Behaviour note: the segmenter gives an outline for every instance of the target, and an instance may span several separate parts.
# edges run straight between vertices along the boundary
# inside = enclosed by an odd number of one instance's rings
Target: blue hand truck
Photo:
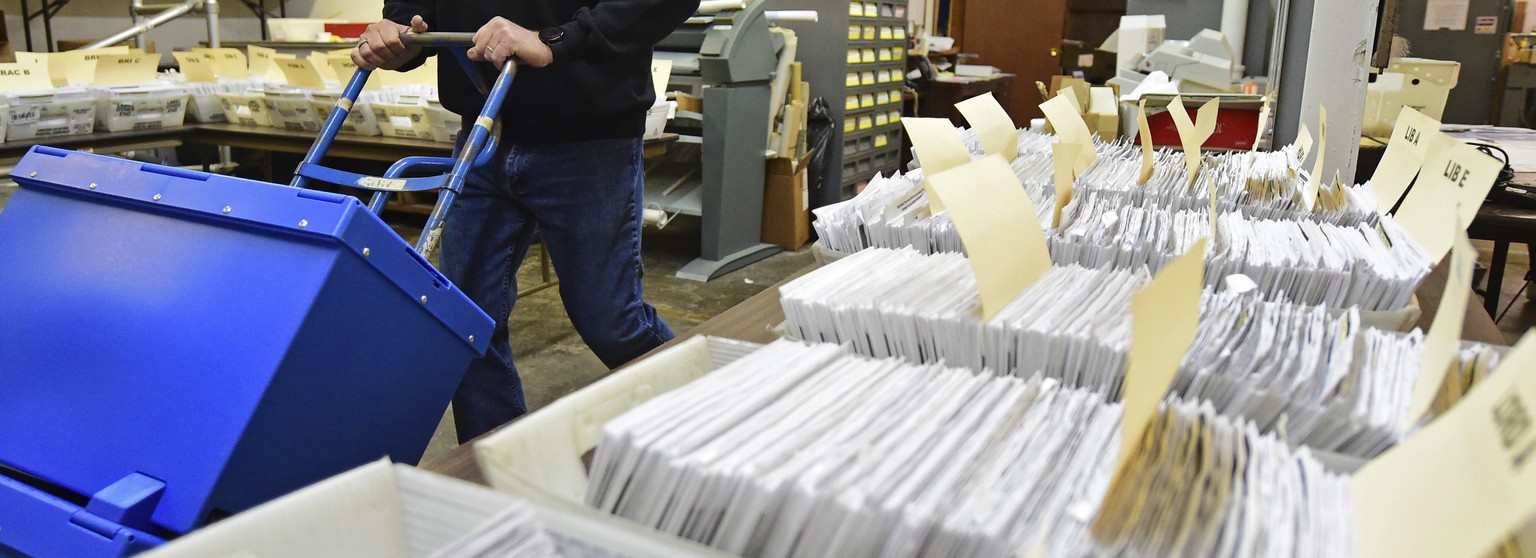
[[[320,163],[370,74],[360,69],[350,80],[290,186],[271,184],[40,146],[31,149],[12,172],[20,187],[0,217],[0,556],[119,556],[132,554],[384,455],[409,464],[418,461],[469,362],[486,351],[494,322],[426,260],[468,171],[496,152],[495,122],[517,66],[509,62],[487,92],[488,100],[453,158],[412,157],[399,161],[381,178],[327,168]],[[438,203],[414,249],[377,217],[393,192],[439,190]],[[405,41],[436,49],[469,45],[469,34],[408,35]],[[371,201],[304,188],[315,180],[374,191]],[[478,76],[462,52],[455,53],[471,76]],[[423,171],[442,175],[402,178]]]

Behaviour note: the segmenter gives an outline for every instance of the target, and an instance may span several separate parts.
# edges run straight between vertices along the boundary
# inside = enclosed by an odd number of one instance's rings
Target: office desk
[[[1536,246],[1536,210],[1525,209],[1485,203],[1468,229],[1469,238],[1494,241],[1494,245],[1488,276],[1488,285],[1483,306],[1489,315],[1496,316],[1500,309],[1500,300],[1510,244],[1516,242],[1525,243],[1529,246]]]
[[[985,79],[963,82],[935,81],[923,84],[918,87],[919,104],[916,108],[917,116],[926,117],[947,118],[956,125],[965,125],[966,121],[954,106],[958,102],[986,93],[992,93],[1001,106],[1008,106],[1009,92],[1014,76],[1005,74]]]
[[[1525,243],[1529,247],[1536,247],[1536,210],[1526,209],[1485,202],[1468,228],[1468,236],[1473,239],[1493,241],[1494,247],[1489,268],[1487,288],[1483,306],[1489,315],[1496,317],[1499,310],[1508,252],[1511,244],[1516,242]],[[1536,173],[1517,173],[1516,180],[1523,183],[1536,183]]]

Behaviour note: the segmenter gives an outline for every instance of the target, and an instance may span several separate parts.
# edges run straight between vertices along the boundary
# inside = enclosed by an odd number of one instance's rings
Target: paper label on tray
[[[9,91],[15,91],[39,89],[47,89],[53,87],[46,64],[32,63],[8,63],[0,64],[0,90]]]
[[[171,53],[178,64],[180,72],[190,82],[215,82],[217,77],[212,61],[208,57],[195,52],[178,51]]]
[[[109,54],[98,57],[95,65],[94,84],[104,86],[148,83],[155,81],[159,60],[159,54],[148,55],[144,54]]]
[[[192,49],[194,53],[202,54],[209,60],[213,67],[214,74],[218,77],[234,79],[248,79],[249,73],[247,58],[243,52],[233,48],[205,48],[200,47]]]

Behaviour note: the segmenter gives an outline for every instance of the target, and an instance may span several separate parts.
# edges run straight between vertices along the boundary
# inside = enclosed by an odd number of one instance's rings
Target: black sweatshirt
[[[549,26],[564,28],[563,40],[550,46],[554,62],[546,68],[520,68],[502,109],[503,139],[516,144],[551,143],[641,136],[646,112],[656,99],[649,74],[653,46],[670,33],[696,10],[700,0],[385,0],[384,17],[407,26],[414,15],[422,16],[431,31],[474,32],[497,15],[536,32]],[[466,128],[480,111],[485,100],[453,57],[445,56],[439,60],[439,94],[444,107],[465,117]],[[400,69],[404,70],[420,65],[420,59]]]

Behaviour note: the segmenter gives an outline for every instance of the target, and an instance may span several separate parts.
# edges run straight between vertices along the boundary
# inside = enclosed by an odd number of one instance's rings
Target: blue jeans
[[[520,376],[514,364],[507,322],[518,292],[516,276],[537,227],[560,280],[559,289],[568,317],[589,348],[610,368],[619,366],[675,337],[642,295],[640,250],[643,202],[642,139],[628,138],[546,145],[504,145],[496,160],[472,172],[452,207],[443,230],[440,259],[441,271],[497,322],[487,354],[472,363],[453,398],[453,413],[461,443],[527,413]]]

